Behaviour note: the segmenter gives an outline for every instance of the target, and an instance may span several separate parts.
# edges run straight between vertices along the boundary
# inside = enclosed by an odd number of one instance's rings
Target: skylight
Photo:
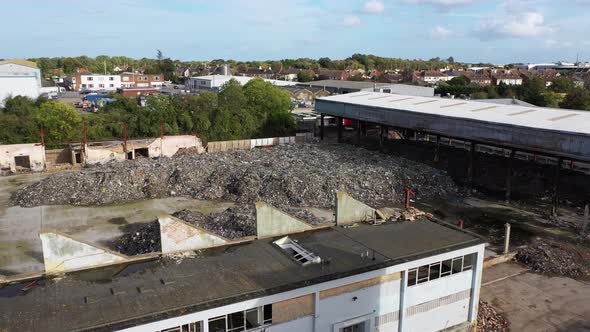
[[[305,249],[298,243],[287,236],[282,238],[273,242],[274,244],[278,246],[290,256],[294,260],[304,266],[311,264],[321,263],[321,258],[310,251]]]

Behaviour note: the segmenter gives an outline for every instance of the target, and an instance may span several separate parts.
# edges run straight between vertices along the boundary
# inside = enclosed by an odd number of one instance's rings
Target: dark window
[[[431,280],[438,279],[440,276],[440,269],[441,271],[440,264],[441,266],[440,262],[438,262],[430,265],[429,280]]]
[[[463,267],[463,271],[471,270],[473,265],[474,254],[464,255]]]
[[[270,304],[266,305],[265,305],[263,309],[263,324],[272,324],[272,305]]]
[[[240,312],[236,312],[228,315],[228,330],[231,331],[243,331],[244,329],[244,313],[245,312],[241,311]]]
[[[454,258],[452,262],[452,272],[453,274],[458,273],[462,271],[462,261],[463,257],[456,257],[458,258]]]
[[[442,261],[441,268],[441,277],[445,277],[446,276],[451,275],[451,271],[452,261],[453,260],[450,259]]]
[[[27,156],[15,156],[14,158],[15,162],[15,166],[21,168],[29,168],[31,167],[30,162],[30,158],[27,154]]]
[[[417,271],[417,269],[413,269],[408,271],[408,286],[411,286],[416,285]]]
[[[208,324],[209,330],[211,332],[226,332],[226,317],[224,316],[214,318],[210,319]]]
[[[259,309],[257,308],[255,309],[247,310],[246,313],[246,328],[248,329],[260,326],[259,315]]]
[[[420,283],[427,282],[429,277],[429,265],[423,265],[425,266],[420,266],[418,269],[418,278],[417,283],[420,284]]]

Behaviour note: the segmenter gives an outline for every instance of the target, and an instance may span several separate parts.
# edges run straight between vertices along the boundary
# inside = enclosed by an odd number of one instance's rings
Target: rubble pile
[[[254,206],[241,205],[235,207],[229,208],[222,212],[206,215],[201,213],[188,210],[182,210],[174,213],[173,216],[182,220],[228,239],[236,239],[256,235],[256,213]]]
[[[588,279],[590,276],[590,254],[586,248],[585,253],[573,246],[563,243],[559,243],[545,239],[537,238],[533,243],[526,247],[519,250],[516,256],[516,260],[526,265],[535,272],[547,274],[553,276],[564,276],[576,279]]]
[[[403,201],[405,185],[413,189],[419,199],[442,197],[457,192],[456,186],[445,172],[398,157],[385,155],[348,145],[296,144],[242,151],[232,151],[210,154],[193,154],[186,152],[174,157],[156,159],[140,158],[123,162],[115,162],[76,172],[61,172],[15,192],[12,196],[12,203],[25,207],[60,204],[93,206],[141,199],[174,196],[188,196],[199,199],[215,199],[251,203],[261,200],[280,208],[291,206],[310,206],[328,208],[333,207],[335,191],[342,190],[370,205],[384,205]]]
[[[132,232],[126,233],[112,241],[108,246],[111,247],[115,250],[126,255],[135,255],[161,251],[161,245],[160,230],[158,220],[151,221],[153,222],[143,224],[140,228]]]
[[[479,301],[477,324],[477,331],[486,332],[505,332],[509,331],[509,323],[507,319],[499,313],[496,310],[493,306],[484,301]]]

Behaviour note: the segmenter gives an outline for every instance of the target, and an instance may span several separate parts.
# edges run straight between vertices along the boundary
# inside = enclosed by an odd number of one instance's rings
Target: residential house
[[[334,70],[330,69],[320,68],[317,72],[317,79],[320,80],[347,80],[349,76],[346,71],[342,70]]]
[[[156,75],[148,74],[126,73],[121,73],[121,86],[124,88],[154,88],[161,87],[164,83],[164,78],[163,74],[154,74]]]
[[[523,79],[520,74],[518,70],[505,70],[497,69],[492,71],[492,84],[495,85],[505,84],[506,85],[522,85]]]
[[[428,84],[437,84],[440,82],[445,82],[453,78],[449,77],[446,73],[439,71],[433,70],[429,70],[427,71],[415,72],[414,77],[415,75],[415,78],[424,82]]]
[[[121,76],[117,75],[89,74],[91,73],[77,73],[71,77],[70,85],[70,89],[76,91],[82,91],[86,90],[95,91],[99,90],[114,91],[122,87],[121,82]]]
[[[274,75],[274,74],[271,68],[265,68],[260,67],[256,68],[248,68],[244,71],[238,73],[242,76],[253,77],[259,77],[265,79],[272,79]]]
[[[491,75],[490,75],[489,71],[485,70],[481,70],[475,71],[468,70],[463,72],[464,77],[466,78],[470,85],[471,84],[476,85],[481,87],[490,86],[492,83]]]

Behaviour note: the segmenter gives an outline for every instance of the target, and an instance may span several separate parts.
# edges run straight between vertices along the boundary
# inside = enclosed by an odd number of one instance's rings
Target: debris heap
[[[255,208],[246,205],[242,205],[226,209],[224,212],[206,215],[199,212],[194,212],[186,209],[174,213],[173,216],[182,220],[228,239],[236,239],[256,235],[256,216]]]
[[[141,225],[137,230],[130,232],[124,234],[110,242],[108,246],[121,253],[128,255],[135,255],[161,251],[161,241],[159,224],[157,220]]]
[[[236,201],[242,203],[252,203],[261,200],[280,208],[290,206],[308,206],[332,208],[335,191],[342,190],[370,205],[384,205],[403,201],[405,185],[412,189],[420,200],[456,193],[457,189],[450,177],[444,172],[425,165],[398,157],[385,155],[348,145],[298,144],[243,151],[234,151],[206,154],[194,154],[186,153],[170,158],[151,159],[141,158],[132,161],[114,162],[76,172],[61,172],[15,192],[11,203],[26,207],[57,204],[91,206],[108,204],[141,199],[174,196],[185,196],[199,199]]]
[[[590,278],[590,250],[586,247],[578,247],[574,245],[552,241],[547,239],[537,238],[532,244],[519,250],[515,258],[520,262],[526,265],[535,272],[547,274],[551,276],[563,276],[578,279],[584,279],[586,280]]]
[[[509,323],[507,319],[499,313],[496,310],[493,306],[484,301],[479,300],[479,306],[477,322],[477,332],[505,332],[509,331]]]

